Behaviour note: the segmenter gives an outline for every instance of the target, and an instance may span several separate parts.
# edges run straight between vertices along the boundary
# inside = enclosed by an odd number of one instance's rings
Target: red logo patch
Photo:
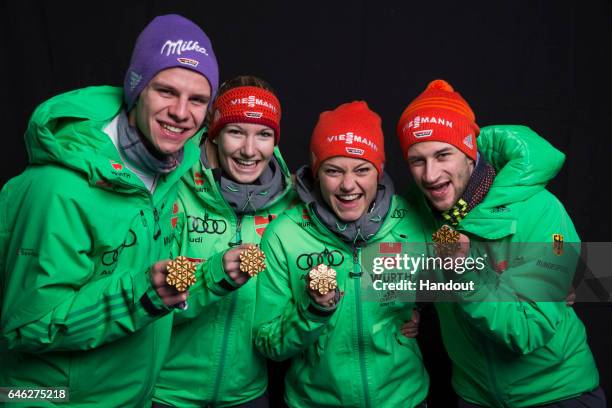
[[[172,214],[174,215],[178,213],[179,211],[179,207],[178,203],[175,202],[173,205]],[[176,228],[178,217],[172,217],[171,220],[171,224],[172,228]]]
[[[310,220],[311,219],[308,213],[308,210],[306,209],[304,209],[302,213],[302,219],[306,220]]]
[[[111,162],[112,167],[116,170],[119,171],[123,170],[123,165],[119,163],[113,162]]]
[[[495,269],[497,273],[501,273],[505,271],[508,267],[508,261],[506,260],[502,261],[500,261],[500,262],[496,264]]]
[[[201,173],[197,172],[194,174],[195,184],[198,185],[203,185],[204,183],[204,181]]]
[[[271,213],[270,217],[260,216],[255,216],[254,218],[254,222],[257,234],[258,234],[261,238],[270,221],[276,218],[276,215],[272,214]]]
[[[107,181],[103,180],[98,180],[96,183],[96,185],[101,187],[108,188],[110,188],[109,189],[113,187],[111,183]]]
[[[380,243],[379,246],[379,253],[384,254],[398,254],[402,252],[402,243],[398,242],[399,243]]]

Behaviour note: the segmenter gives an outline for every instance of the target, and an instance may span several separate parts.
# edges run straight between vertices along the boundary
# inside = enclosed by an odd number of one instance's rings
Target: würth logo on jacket
[[[115,162],[111,160],[110,163],[112,167],[111,173],[116,176],[123,178],[129,179],[131,176],[129,171],[124,171],[126,170],[123,164],[116,162]]]
[[[364,136],[358,135],[352,132],[346,132],[348,133],[336,135],[327,136],[327,142],[332,143],[342,141],[346,144],[350,145],[354,143],[357,144],[362,144],[367,146],[371,148],[375,151],[378,151],[378,146],[371,140]]]
[[[307,209],[303,209],[302,214],[302,221],[298,223],[302,228],[306,228],[311,226],[312,224],[311,218],[309,214]]]
[[[204,181],[202,173],[196,172],[194,174],[194,180],[196,185],[200,186],[204,184]]]
[[[276,215],[272,214],[268,216],[254,216],[254,223],[257,234],[261,237],[262,237],[265,230],[270,222],[276,218]]]
[[[123,170],[123,165],[119,163],[112,161],[110,162],[113,169],[119,171]]]

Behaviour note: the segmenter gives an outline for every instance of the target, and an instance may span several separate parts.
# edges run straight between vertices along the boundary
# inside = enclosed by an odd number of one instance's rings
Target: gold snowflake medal
[[[443,257],[450,256],[456,253],[460,248],[460,244],[459,242],[460,236],[459,232],[458,232],[447,225],[443,225],[442,227],[432,234],[432,241],[435,243],[435,247],[439,256]]]
[[[337,289],[336,271],[324,264],[318,264],[315,268],[311,269],[308,275],[310,279],[309,285],[310,289],[318,291],[322,296],[333,290]]]
[[[175,287],[179,292],[183,292],[196,282],[195,272],[196,268],[196,264],[190,261],[184,256],[179,256],[174,260],[170,261],[167,266],[168,273],[166,277],[166,282],[170,285]]]
[[[242,252],[239,257],[240,259],[240,263],[239,267],[241,272],[248,273],[250,277],[254,277],[261,272],[266,268],[265,259],[265,254],[255,245],[250,245],[247,249]]]

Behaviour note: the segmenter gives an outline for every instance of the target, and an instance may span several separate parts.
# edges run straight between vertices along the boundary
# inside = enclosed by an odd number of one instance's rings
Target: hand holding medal
[[[336,304],[342,294],[337,293],[336,271],[325,264],[320,264],[310,270],[307,276],[309,293],[313,300],[321,306],[328,308],[333,308]]]
[[[168,274],[166,276],[166,282],[170,285],[175,287],[178,292],[183,292],[196,282],[195,272],[196,268],[196,264],[184,256],[179,256],[174,260],[170,261],[167,265]]]
[[[461,249],[460,238],[460,233],[453,229],[447,225],[443,225],[443,226],[432,234],[432,241],[434,242],[437,255],[441,257],[452,257]]]
[[[240,263],[239,267],[241,272],[248,273],[249,277],[253,277],[262,272],[266,268],[265,259],[265,254],[255,245],[250,245],[239,255]]]

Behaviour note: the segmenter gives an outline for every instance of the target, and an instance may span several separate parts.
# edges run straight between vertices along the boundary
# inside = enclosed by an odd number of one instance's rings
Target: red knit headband
[[[280,129],[281,109],[279,101],[273,93],[265,89],[251,86],[243,86],[231,89],[219,96],[216,100],[213,106],[213,119],[208,134],[212,140],[216,137],[224,126],[230,123],[251,123],[264,125],[274,129],[275,141],[277,145],[280,137]]]

